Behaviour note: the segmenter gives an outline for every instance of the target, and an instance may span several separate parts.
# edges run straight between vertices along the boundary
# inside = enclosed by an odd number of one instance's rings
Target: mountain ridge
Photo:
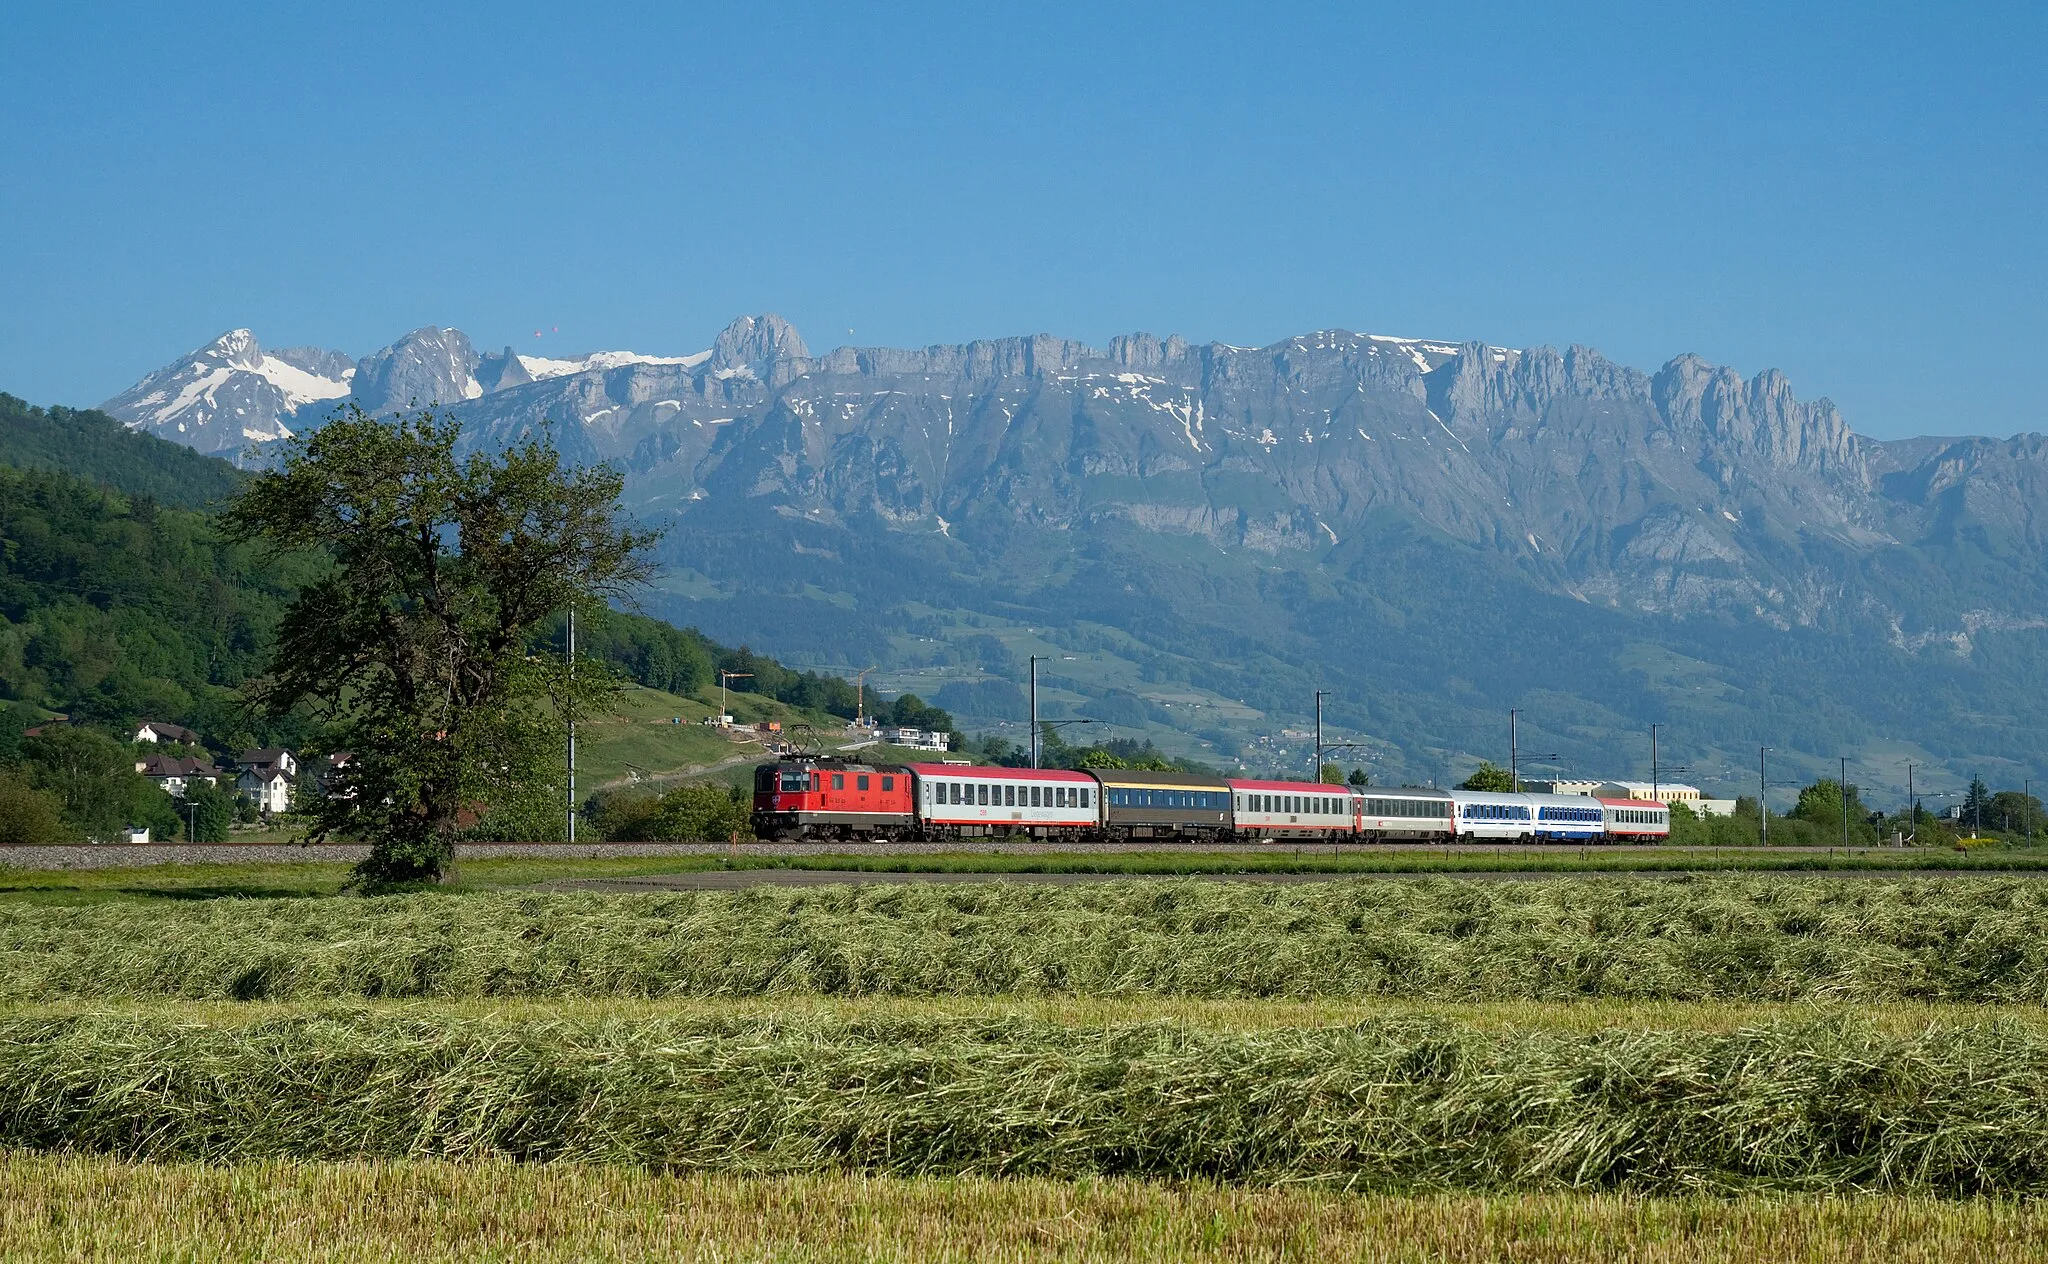
[[[1231,652],[1305,688],[1315,674],[1361,680],[1365,666],[1320,663],[1330,650],[1414,664],[1395,715],[1427,716],[1425,700],[1478,689],[1470,660],[1521,660],[1522,616],[1568,657],[1574,621],[1602,628],[1616,662],[1582,664],[1576,678],[1661,658],[1683,641],[1685,683],[1639,680],[1640,702],[1594,689],[1540,662],[1479,689],[1506,705],[1534,679],[1592,720],[1554,741],[1611,758],[1620,730],[1696,704],[1673,691],[1747,698],[1756,661],[1807,663],[1781,687],[1799,694],[1840,673],[1893,673],[1942,697],[1952,733],[1981,733],[1987,710],[2040,750],[2040,724],[2008,713],[2034,682],[2048,596],[2048,454],[2039,435],[1881,441],[1857,434],[1828,399],[1802,400],[1776,369],[1747,376],[1687,354],[1645,373],[1582,346],[1526,348],[1320,330],[1254,349],[1129,333],[1101,348],[1046,334],[913,348],[840,347],[814,356],[788,322],[763,315],[736,320],[706,351],[684,356],[596,355],[529,368],[526,356],[478,354],[458,331],[425,328],[356,363],[348,397],[375,411],[438,398],[466,424],[466,444],[491,448],[547,432],[571,459],[619,464],[636,511],[674,526],[662,611],[720,635],[827,662],[867,654],[907,671],[971,666],[920,662],[913,625],[951,645],[981,620],[1024,647],[1039,623],[1139,629],[1108,689],[1173,684],[1210,701],[1262,687],[1217,657]],[[1181,613],[1199,603],[1239,603],[1274,621],[1263,643]],[[1816,701],[1815,744],[1853,731],[1853,708]],[[1390,756],[1420,769],[1423,739],[1389,734]],[[1193,720],[1181,727],[1211,747],[1235,738]],[[282,423],[301,428],[336,401],[316,401]],[[1693,718],[1738,729],[1733,710],[1707,708]],[[1133,593],[1183,616],[1160,621]]]

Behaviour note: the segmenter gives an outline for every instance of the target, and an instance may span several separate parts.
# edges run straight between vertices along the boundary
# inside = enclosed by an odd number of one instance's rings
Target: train
[[[1670,808],[1661,802],[1543,794],[1448,791],[1419,787],[1387,788],[1118,769],[1056,770],[942,763],[868,764],[834,759],[765,762],[756,768],[752,815],[755,835],[763,840],[918,841],[989,838],[1102,842],[1509,842],[1654,843],[1670,836]]]

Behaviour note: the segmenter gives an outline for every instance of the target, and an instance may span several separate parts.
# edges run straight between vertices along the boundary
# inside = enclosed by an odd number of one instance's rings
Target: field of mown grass
[[[850,886],[640,895],[535,892],[41,906],[0,905],[0,999],[169,996],[239,1000],[351,997],[986,995],[1399,998],[1435,1001],[1616,999],[2009,1003],[2048,1002],[2048,884],[2026,879],[1884,880],[1705,877],[1653,882],[1620,878],[1497,884],[1424,879],[1274,885],[1136,881],[1055,887],[996,884]]]
[[[664,1174],[631,1167],[428,1161],[263,1162],[229,1166],[14,1154],[0,1157],[0,1236],[9,1258],[40,1260],[462,1260],[581,1261],[590,1259],[987,1261],[1359,1260],[1475,1264],[1506,1259],[1561,1264],[1628,1259],[1642,1264],[1791,1262],[1885,1264],[2039,1258],[2048,1247],[2048,1209],[2035,1202],[1796,1196],[1660,1199],[1613,1195],[1349,1195],[1320,1188],[1175,1185],[1111,1178],[1079,1181],[843,1176],[739,1177],[726,1174]]]
[[[632,895],[522,890],[364,897],[225,898],[206,889],[152,902],[0,903],[0,1234],[17,1255],[384,1258],[675,1254],[701,1258],[1133,1258],[1914,1259],[2048,1256],[2048,1230],[2032,1202],[2048,1188],[2048,885],[2035,880],[1708,876],[1479,883],[1417,878],[1273,886],[1149,880],[1072,887],[878,886]]]
[[[620,1163],[657,1169],[737,1172],[1146,1178],[1260,1184],[1314,1182],[1351,1190],[1612,1190],[1641,1193],[1856,1190],[1958,1197],[2048,1190],[2048,1034],[2040,1024],[1996,1019],[1892,1032],[1847,1013],[1709,1031],[1694,1029],[1481,1029],[1435,1018],[1377,1018],[1342,1026],[1231,1031],[1169,1020],[1101,1026],[1049,1023],[1019,1016],[481,1015],[354,1006],[215,1021],[171,1007],[152,1013],[13,1012],[0,1019],[0,1149],[91,1152],[154,1160],[426,1158]]]
[[[1681,876],[1702,873],[1814,874],[1936,871],[1986,875],[2048,873],[2048,849],[1995,849],[1966,853],[1921,851],[1836,853],[1587,848],[1584,854],[1511,850],[1457,853],[1390,848],[1329,853],[1285,851],[862,855],[703,855],[579,858],[512,856],[463,858],[449,881],[432,889],[434,894],[459,895],[562,882],[590,881],[721,870],[777,869],[869,873],[1061,873],[1142,877],[1260,874],[1352,876],[1520,873],[1566,876],[1623,873]],[[302,861],[174,864],[127,868],[29,869],[0,864],[0,905],[338,895],[351,873],[349,863],[322,859],[322,849],[314,845]]]

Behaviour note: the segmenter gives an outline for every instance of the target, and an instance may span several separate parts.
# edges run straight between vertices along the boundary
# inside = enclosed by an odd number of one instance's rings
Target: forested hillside
[[[308,740],[304,724],[245,710],[239,688],[266,665],[279,618],[298,588],[324,565],[318,557],[277,558],[224,541],[201,506],[217,503],[243,476],[225,463],[123,428],[98,413],[37,409],[0,394],[0,702],[23,703],[115,729],[144,717],[195,728],[220,750]],[[735,691],[764,693],[794,705],[852,717],[857,702],[854,685],[838,678],[793,671],[778,662],[641,615],[617,611],[579,627],[579,649],[650,687],[688,694],[715,683],[720,669],[742,674],[731,681]],[[928,707],[905,721],[948,729],[951,719]],[[559,620],[540,637],[540,644],[559,648],[564,630]]]
[[[101,486],[175,507],[198,509],[217,503],[233,491],[244,475],[225,462],[198,454],[188,447],[131,431],[103,412],[56,407],[45,410],[0,392],[0,465],[21,469],[58,472]]]

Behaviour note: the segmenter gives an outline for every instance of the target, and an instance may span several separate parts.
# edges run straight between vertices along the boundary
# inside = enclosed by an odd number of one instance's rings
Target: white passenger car
[[[1099,788],[1095,779],[1084,773],[1060,770],[924,763],[908,765],[917,782],[914,810],[926,832],[967,836],[1013,833],[1075,832],[1095,829],[1100,819]]]

